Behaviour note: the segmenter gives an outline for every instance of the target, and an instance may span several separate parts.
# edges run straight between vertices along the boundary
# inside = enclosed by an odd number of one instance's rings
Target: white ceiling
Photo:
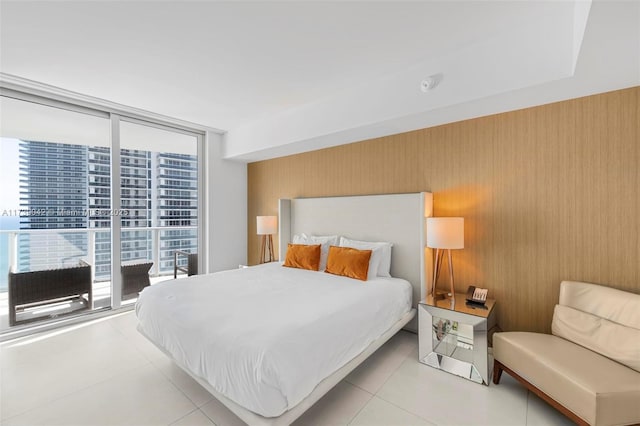
[[[0,1],[0,72],[226,131],[226,156],[250,161],[423,127],[470,115],[468,105],[483,99],[494,99],[495,107],[480,107],[479,115],[505,109],[505,103],[495,102],[495,95],[525,92],[519,103],[507,96],[512,105],[551,101],[528,94],[525,89],[572,79],[581,72],[581,58],[591,50],[615,51],[609,66],[631,68],[614,75],[613,88],[638,84],[640,73],[638,66],[640,14],[639,2],[540,1],[288,2],[139,1],[133,2],[97,1]],[[443,71],[442,84],[430,93],[421,93],[418,85],[423,78]],[[586,93],[600,85],[581,84]],[[591,31],[598,37],[587,43]],[[629,39],[622,43],[615,36]]]

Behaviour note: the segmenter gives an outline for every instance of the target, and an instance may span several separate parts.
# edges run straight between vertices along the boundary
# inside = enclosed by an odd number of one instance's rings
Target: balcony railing
[[[110,265],[110,228],[60,228],[56,229],[0,230],[0,238],[7,238],[7,254],[0,253],[1,256],[8,256],[7,267],[14,271],[26,270],[24,259],[28,257],[30,263],[37,263],[29,269],[38,269],[64,266],[68,263],[82,260],[92,265],[92,282],[110,280],[110,274],[99,273],[96,278],[96,265]],[[142,259],[153,261],[153,266],[149,272],[150,277],[173,274],[173,251],[186,249],[196,253],[197,247],[197,226],[163,226],[161,227],[123,227],[121,231],[126,238],[122,238],[123,247],[121,251],[122,262]],[[47,246],[31,246],[32,241],[20,243],[20,236],[39,237],[51,236],[53,241]],[[86,242],[72,237],[86,234]],[[6,271],[0,271],[4,276],[0,278],[0,283],[6,279]],[[57,246],[56,241],[63,243],[68,247]],[[96,263],[96,254],[100,257]],[[145,256],[138,255],[145,252]],[[37,259],[40,252],[41,258]],[[108,260],[104,257],[108,254]],[[40,240],[50,242],[45,239]],[[21,256],[23,261],[21,266]]]

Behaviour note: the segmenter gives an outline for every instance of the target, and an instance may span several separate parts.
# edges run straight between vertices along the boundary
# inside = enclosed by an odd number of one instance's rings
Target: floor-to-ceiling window
[[[116,308],[134,301],[141,289],[160,280],[173,278],[176,250],[198,256],[198,224],[199,152],[202,148],[202,133],[109,111],[3,89],[1,98],[0,158],[0,331],[6,332],[97,310]],[[178,256],[178,266],[186,266],[187,258]]]
[[[0,328],[5,329],[109,306],[102,301],[110,299],[110,279],[110,255],[101,260],[107,266],[106,271],[96,271],[96,246],[110,239],[110,216],[103,218],[102,231],[94,230],[91,221],[92,214],[104,191],[108,194],[110,169],[109,154],[110,134],[109,119],[107,113],[85,109],[73,110],[5,96],[1,97],[0,172],[1,197],[0,208]],[[97,152],[103,152],[107,155],[96,164]]]
[[[198,158],[197,154],[198,140],[194,135],[138,121],[132,122],[122,120],[120,127],[120,172],[121,180],[120,203],[124,214],[121,219],[122,301],[130,300],[144,283],[137,279],[139,275],[148,272],[155,281],[173,278],[175,263],[183,267],[188,267],[186,253],[198,254]],[[185,274],[183,268],[177,271],[181,277]],[[181,255],[175,256],[177,250]]]

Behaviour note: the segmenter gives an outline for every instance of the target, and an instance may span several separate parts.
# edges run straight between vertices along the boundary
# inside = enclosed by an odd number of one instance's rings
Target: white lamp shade
[[[427,247],[431,248],[446,249],[460,249],[464,248],[464,218],[460,217],[439,217],[437,218],[427,218]]]
[[[277,233],[277,216],[257,216],[257,235],[269,235]]]

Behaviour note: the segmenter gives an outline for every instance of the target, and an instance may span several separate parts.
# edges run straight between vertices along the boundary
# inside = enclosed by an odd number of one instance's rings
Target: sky
[[[18,150],[18,139],[0,138],[0,230],[5,229],[19,229],[19,216],[7,216],[6,210],[15,210],[19,208],[19,173]],[[7,253],[8,247],[8,236],[0,233],[0,292],[6,291],[7,287],[8,257]]]
[[[0,138],[0,229],[12,229],[7,227],[17,223],[17,216],[8,215],[10,210],[17,210],[20,208],[19,203],[19,175],[18,144],[19,140],[7,138]]]

